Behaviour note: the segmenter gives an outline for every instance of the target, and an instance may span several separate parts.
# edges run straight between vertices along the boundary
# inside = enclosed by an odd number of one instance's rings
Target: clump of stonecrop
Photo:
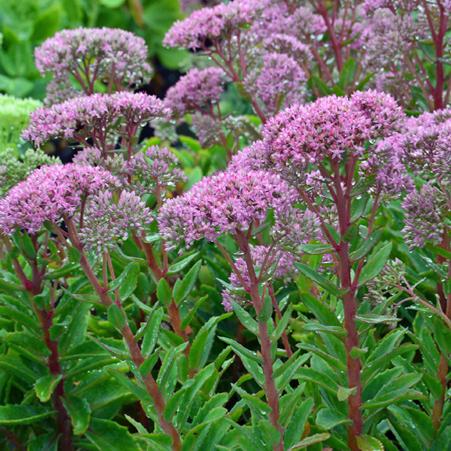
[[[237,0],[229,2],[183,2],[192,15],[175,23],[165,38],[166,45],[193,50],[194,59],[209,58],[183,76],[163,99],[132,91],[150,74],[145,41],[125,31],[112,29],[83,29],[62,31],[35,50],[38,69],[51,76],[45,107],[34,112],[23,136],[37,147],[57,139],[77,150],[73,163],[62,165],[39,150],[26,152],[19,160],[0,162],[0,232],[11,271],[0,279],[0,305],[11,300],[14,309],[4,309],[8,355],[0,356],[1,371],[16,367],[27,376],[27,369],[17,357],[29,342],[15,336],[23,329],[43,338],[47,356],[34,358],[30,371],[43,364],[45,374],[30,387],[12,418],[14,444],[24,438],[17,419],[55,416],[59,447],[70,450],[72,445],[102,448],[119,445],[128,449],[257,448],[280,451],[314,446],[353,450],[378,448],[447,449],[447,394],[450,296],[446,276],[449,263],[449,178],[451,115],[446,109],[408,119],[389,91],[409,107],[438,108],[447,102],[444,53],[449,2],[402,2],[383,0],[356,2]],[[200,173],[209,174],[183,193],[184,172],[171,148],[138,143],[142,126],[174,119],[190,122],[202,145],[219,145],[227,152],[227,169],[216,174],[204,149],[179,154],[191,169],[204,157]],[[1,291],[13,286],[41,323],[37,334],[30,322],[15,326],[25,316],[15,311],[19,301]],[[257,117],[234,116],[222,107],[238,94]],[[106,391],[111,385],[113,404],[84,395],[100,379]],[[15,401],[25,381],[21,381],[5,399]],[[214,340],[218,323],[224,319],[220,331],[222,350]],[[28,410],[34,392],[39,400],[39,410]],[[135,433],[116,422],[118,416],[139,432]],[[232,385],[231,393],[216,393],[218,386]],[[10,406],[1,406],[0,417],[7,416]],[[77,344],[67,348],[67,332]],[[50,399],[53,411],[40,409]],[[189,180],[199,179],[196,165]],[[359,91],[369,83],[378,90]],[[74,316],[63,317],[76,304]],[[198,145],[184,137],[194,150]],[[96,349],[106,352],[104,361]]]
[[[281,313],[273,292],[267,283],[267,279],[275,262],[282,256],[274,244],[252,251],[251,240],[257,239],[258,229],[266,220],[269,210],[273,212],[275,223],[281,217],[288,216],[298,198],[296,192],[287,185],[278,175],[263,171],[236,171],[232,170],[219,173],[203,179],[184,195],[168,201],[162,208],[159,215],[160,234],[173,246],[191,246],[196,241],[204,238],[214,243],[232,268],[231,289],[236,281],[249,297],[258,326],[251,330],[258,338],[262,357],[261,368],[264,378],[258,382],[265,392],[266,401],[271,410],[269,416],[270,422],[276,434],[273,438],[273,449],[283,451],[285,440],[280,415],[280,395],[277,390],[274,372],[277,367],[270,349],[278,340],[270,337],[270,328],[275,327],[272,322],[273,303],[277,319],[281,320]],[[232,237],[239,252],[239,258],[234,262],[233,256],[221,243],[221,239],[226,235]],[[287,357],[293,356],[285,331],[281,331],[279,336],[284,335]],[[230,297],[225,293],[225,308],[230,308]]]
[[[387,138],[401,130],[405,117],[401,109],[391,96],[374,91],[355,92],[351,97],[332,96],[321,98],[310,104],[290,107],[269,120],[262,130],[263,138],[261,142],[243,151],[243,155],[238,154],[232,164],[235,169],[237,163],[250,171],[258,168],[277,174],[294,189],[305,206],[317,218],[321,232],[321,240],[327,243],[336,266],[344,313],[344,327],[348,333],[344,342],[347,358],[347,379],[352,392],[348,398],[349,417],[348,446],[352,449],[358,449],[358,438],[362,433],[363,428],[362,393],[364,388],[361,379],[362,362],[359,356],[353,354],[352,349],[361,346],[356,318],[359,302],[357,289],[361,272],[367,260],[365,253],[353,259],[348,236],[354,225],[362,216],[366,218],[367,223],[361,236],[357,233],[357,241],[361,243],[371,238],[375,224],[374,223],[381,199],[390,195],[381,182],[380,174],[388,172],[393,176],[393,159],[388,158],[376,160],[372,157],[373,150],[380,139]],[[388,256],[392,244],[380,243],[376,248]],[[361,210],[357,216],[352,213],[358,204],[370,206]],[[371,170],[373,176],[368,176],[365,170],[359,174],[359,168],[362,164]],[[307,268],[306,274],[311,275]]]

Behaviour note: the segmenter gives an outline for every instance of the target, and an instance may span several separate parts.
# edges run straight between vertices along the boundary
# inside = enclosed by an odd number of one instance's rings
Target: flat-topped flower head
[[[150,224],[154,218],[151,211],[135,192],[122,191],[119,196],[115,196],[111,191],[102,191],[88,198],[85,210],[83,225],[80,229],[79,234],[81,240],[86,249],[101,252],[112,248],[129,237],[130,233],[139,233],[143,231],[146,225]]]
[[[267,147],[272,163],[277,171],[294,173],[305,170],[310,165],[315,165],[321,163],[326,159],[341,161],[345,155],[362,156],[367,142],[382,138],[396,131],[403,116],[402,112],[390,96],[373,91],[359,92],[349,98],[332,96],[321,98],[310,104],[303,106],[296,105],[287,109],[268,121],[263,130],[264,143]]]
[[[95,87],[95,81],[99,80],[105,84],[121,89],[140,83],[150,77],[151,69],[147,62],[148,50],[144,40],[132,33],[120,29],[104,28],[80,28],[60,31],[46,41],[35,50],[36,66],[43,76],[50,72],[54,79],[51,86],[53,98],[59,92],[64,94],[68,81],[72,78],[79,83],[81,90],[87,94],[93,94]],[[66,95],[72,95],[68,91]]]
[[[46,221],[57,223],[65,217],[72,217],[82,203],[82,199],[108,187],[117,185],[117,179],[104,169],[98,167],[82,166],[71,164],[59,165],[44,166],[32,172],[27,179],[13,187],[8,193],[6,197],[0,200],[0,230],[6,234],[11,234],[17,229],[22,229],[32,234],[38,233]]]
[[[107,139],[118,134],[125,136],[135,133],[138,127],[156,118],[169,116],[170,112],[158,98],[142,93],[119,92],[111,95],[103,94],[96,94],[89,96],[78,97],[50,107],[37,109],[31,116],[30,125],[24,132],[23,137],[38,146],[50,140],[61,138],[83,142],[86,138],[92,138],[94,146],[102,148]]]
[[[224,90],[225,73],[220,69],[213,67],[203,69],[191,69],[186,75],[182,76],[178,82],[168,90],[165,100],[165,105],[178,115],[182,115],[188,112],[200,111],[209,106],[219,102],[220,97]]]
[[[260,171],[225,171],[203,179],[184,195],[167,201],[160,211],[159,220],[161,234],[174,248],[176,244],[183,242],[188,246],[197,240],[204,238],[210,241],[214,241],[222,234],[248,230],[254,223],[264,221],[269,210],[274,210],[276,216],[289,210],[297,197],[295,192],[286,185],[278,175]]]
[[[202,49],[212,43],[221,41],[225,36],[229,37],[241,27],[251,22],[259,3],[257,0],[236,0],[227,4],[222,3],[216,6],[203,8],[193,12],[190,16],[183,20],[175,22],[164,38],[164,44],[171,47],[179,47],[191,49]]]

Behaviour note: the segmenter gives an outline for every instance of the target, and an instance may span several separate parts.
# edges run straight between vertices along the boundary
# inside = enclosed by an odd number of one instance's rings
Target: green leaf
[[[142,352],[145,357],[150,355],[152,353],[157,342],[159,332],[164,313],[163,308],[159,308],[153,312],[146,326],[143,337],[142,348]]]
[[[333,250],[332,246],[325,244],[319,243],[317,244],[305,244],[301,245],[301,251],[302,251],[308,254],[315,255],[323,255],[323,254],[332,252]]]
[[[172,291],[170,286],[166,279],[162,278],[158,283],[157,288],[157,297],[158,299],[162,305],[167,306],[171,303],[172,297]]]
[[[61,268],[57,270],[53,271],[50,272],[45,275],[45,279],[54,280],[68,275],[73,273],[77,271],[80,267],[79,263],[68,263]]]
[[[289,451],[294,451],[307,448],[309,446],[313,445],[317,443],[320,443],[330,438],[330,434],[328,433],[318,433],[320,434],[315,434],[305,438],[293,446],[289,448]]]
[[[63,400],[64,405],[71,419],[73,430],[74,435],[83,435],[87,430],[89,426],[90,422],[91,414],[91,410],[88,402],[84,399],[79,398],[74,396],[66,395]]]
[[[42,377],[36,381],[34,389],[36,394],[38,398],[41,402],[45,402],[49,401],[56,387],[60,381],[62,377],[61,375],[56,376],[54,375],[48,375]]]
[[[140,451],[140,448],[134,440],[132,436],[125,427],[121,426],[113,421],[97,418],[93,418],[89,430],[85,434],[89,441],[101,451],[110,450]]]
[[[302,437],[307,419],[314,406],[314,402],[312,398],[308,398],[297,408],[294,414],[289,423],[284,436],[285,446],[288,447],[293,445]]]
[[[257,323],[247,311],[236,302],[233,302],[233,310],[242,325],[252,333],[257,336],[258,327]]]
[[[374,437],[367,435],[362,435],[358,437],[357,438],[357,443],[361,451],[384,451],[384,447],[382,443],[377,439]]]
[[[392,242],[388,242],[377,249],[376,249],[371,253],[366,264],[364,266],[361,272],[359,279],[359,286],[364,284],[378,275],[385,265],[390,255],[392,248]]]
[[[352,261],[357,261],[364,257],[364,256],[368,254],[378,241],[382,235],[382,231],[376,231],[369,236],[369,237],[365,239],[359,248],[349,254]]]
[[[173,275],[178,273],[181,271],[190,264],[193,260],[197,258],[199,254],[199,252],[195,252],[188,256],[169,266],[168,273],[168,275]]]
[[[344,401],[348,399],[349,397],[350,396],[356,393],[356,387],[350,388],[339,386],[337,392],[337,397],[339,401]]]
[[[109,289],[109,293],[119,288],[119,296],[122,301],[128,298],[132,294],[136,287],[138,282],[138,278],[140,271],[140,265],[136,262],[130,262],[125,268],[121,274],[110,284]]]
[[[318,411],[316,418],[316,424],[323,429],[330,430],[339,425],[344,424],[350,424],[351,422],[344,414],[334,409],[330,408],[323,408]]]
[[[346,89],[349,86],[351,86],[354,80],[356,72],[358,66],[356,61],[352,58],[348,58],[343,65],[340,75],[338,84],[342,89]]]
[[[308,266],[304,264],[300,263],[296,263],[295,265],[305,276],[313,281],[323,288],[331,294],[337,297],[343,296],[344,291],[339,289],[335,284],[331,282],[321,274]]]
[[[30,424],[41,420],[54,414],[54,412],[49,410],[42,406],[22,405],[5,405],[0,407],[0,425],[9,425],[7,426]]]
[[[332,310],[328,306],[326,303],[320,301],[315,297],[309,293],[301,293],[301,299],[302,303],[311,311],[320,322],[323,325],[331,326],[340,328],[342,334],[344,331],[341,324]],[[340,329],[336,329],[337,331]],[[321,329],[318,330],[321,331]]]
[[[193,289],[197,279],[202,263],[201,261],[198,261],[190,270],[182,280],[178,279],[174,286],[173,293],[175,302],[179,305],[182,301],[186,299]]]
[[[271,317],[273,309],[272,302],[272,301],[269,295],[265,295],[263,301],[263,306],[259,314],[258,313],[258,318],[259,322],[263,322],[266,323]]]
[[[202,367],[207,362],[212,345],[218,323],[224,319],[230,317],[231,313],[229,314],[224,314],[218,317],[210,318],[201,328],[193,340],[189,355],[189,367],[192,369],[197,369]]]
[[[126,320],[124,316],[124,314],[118,305],[114,304],[113,304],[108,307],[107,316],[108,316],[108,320],[113,326],[119,330],[120,330],[124,327]]]

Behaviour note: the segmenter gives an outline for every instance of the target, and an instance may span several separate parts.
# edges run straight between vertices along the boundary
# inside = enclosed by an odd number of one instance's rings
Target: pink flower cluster
[[[264,221],[269,209],[273,209],[276,215],[285,214],[291,207],[296,198],[296,192],[288,187],[286,183],[282,181],[278,175],[260,171],[245,171],[241,170],[221,172],[205,178],[182,196],[167,201],[160,211],[159,217],[160,231],[163,237],[174,247],[182,241],[188,246],[197,240],[204,238],[210,241],[214,241],[221,235],[225,233],[234,233],[238,230],[246,231],[256,222]]]
[[[274,114],[280,109],[282,105],[288,106],[297,103],[302,103],[305,96],[305,89],[306,77],[304,71],[293,57],[283,53],[268,52],[263,55],[262,63],[262,67],[255,71],[257,74],[251,73],[245,80],[245,84],[247,91],[255,95],[262,103],[266,112]]]
[[[312,38],[316,38],[325,32],[325,25],[322,17],[314,12],[310,6],[296,6],[292,3],[282,0],[262,0],[258,15],[254,21],[251,28],[251,32],[261,39],[270,39],[267,37],[277,34],[288,34],[297,39],[301,42],[305,41],[305,37],[308,36]]]
[[[94,194],[110,186],[116,185],[117,181],[110,173],[101,168],[97,168],[72,164],[58,165],[44,166],[32,172],[27,179],[13,187],[8,193],[6,197],[0,200],[0,230],[6,234],[12,234],[17,228],[25,230],[31,234],[37,233],[42,227],[46,221],[57,223],[61,221],[64,216],[71,217],[81,205],[82,200],[85,196]]]
[[[318,165],[328,158],[339,161],[346,155],[361,156],[364,152],[366,142],[384,137],[395,131],[399,126],[403,118],[403,112],[391,96],[374,91],[356,92],[350,98],[332,96],[321,98],[310,104],[303,106],[294,106],[280,113],[269,121],[263,131],[264,141],[262,149],[268,153],[265,159],[270,161],[278,172],[303,171],[311,164]]]
[[[150,76],[151,69],[147,61],[148,50],[144,40],[132,33],[120,29],[100,28],[80,28],[60,31],[35,50],[36,66],[43,76],[50,72],[54,78],[51,88],[55,97],[59,90],[65,88],[71,75],[80,83],[82,90],[86,93],[92,94],[95,80],[99,80],[106,84],[111,83],[122,88],[141,82]]]
[[[24,139],[31,141],[38,146],[52,139],[62,138],[80,141],[91,137],[96,145],[101,148],[109,135],[116,133],[120,130],[125,134],[131,130],[135,132],[136,128],[155,118],[168,117],[170,112],[158,98],[142,93],[119,92],[111,95],[100,94],[78,97],[50,107],[39,108],[32,113],[29,127],[23,133]]]
[[[178,115],[182,115],[188,112],[200,111],[209,106],[218,102],[224,89],[225,74],[221,69],[214,67],[203,69],[191,69],[186,75],[182,76],[178,82],[168,90],[165,100],[165,105]]]
[[[235,33],[240,27],[250,23],[259,4],[259,0],[236,0],[227,4],[222,3],[216,6],[203,8],[192,13],[188,18],[176,22],[165,36],[164,44],[171,47],[181,47],[191,49],[198,49],[205,48],[208,44],[220,41],[225,35]]]

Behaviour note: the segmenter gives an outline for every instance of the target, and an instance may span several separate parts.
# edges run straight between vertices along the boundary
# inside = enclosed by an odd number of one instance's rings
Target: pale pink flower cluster
[[[402,206],[405,213],[405,225],[403,232],[406,236],[408,243],[413,247],[421,247],[428,243],[439,244],[443,241],[447,216],[449,217],[449,209],[450,205],[449,192],[447,195],[429,183],[424,185],[418,190],[414,190],[409,193],[403,202]]]
[[[178,183],[185,181],[186,177],[179,166],[179,162],[175,155],[168,148],[155,146],[151,146],[145,151],[139,152],[126,162],[123,169],[125,175],[130,178],[130,184],[134,190],[142,194],[149,193],[154,193],[157,191],[159,196],[164,196],[168,190],[174,189]]]
[[[241,170],[222,172],[206,177],[185,194],[167,201],[160,211],[159,217],[160,233],[173,246],[184,242],[189,247],[194,241],[204,238],[210,241],[214,241],[222,234],[248,230],[254,223],[264,221],[269,210],[274,210],[276,216],[286,213],[291,207],[297,197],[296,192],[288,187],[278,175],[262,171],[246,171]]]
[[[102,28],[79,28],[77,29],[60,31],[51,38],[47,40],[35,50],[36,65],[41,74],[51,73],[53,78],[50,88],[50,103],[56,103],[52,100],[62,101],[74,96],[76,90],[68,89],[71,85],[69,81],[72,76],[79,83],[83,92],[91,94],[94,92],[96,79],[107,85],[111,84],[122,89],[141,82],[149,78],[151,73],[151,68],[147,62],[148,50],[144,40],[132,33],[120,29]]]
[[[208,108],[219,101],[224,90],[225,74],[221,69],[214,67],[203,69],[191,69],[186,75],[182,76],[178,82],[168,90],[165,100],[165,105],[179,116],[189,112],[201,111]]]
[[[282,105],[287,106],[304,101],[305,93],[306,76],[303,70],[294,58],[286,54],[282,53],[268,52],[263,55],[262,62],[262,66],[258,68],[246,78],[244,82],[248,92],[252,93],[258,98],[266,112],[273,114],[280,110]]]
[[[83,227],[80,226],[79,236],[83,244],[87,250],[94,250],[100,253],[119,244],[128,238],[132,232],[139,233],[143,231],[146,225],[150,224],[153,219],[152,211],[146,207],[145,203],[135,192],[122,191],[118,198],[110,191],[101,191],[94,195],[89,197],[85,209]]]

